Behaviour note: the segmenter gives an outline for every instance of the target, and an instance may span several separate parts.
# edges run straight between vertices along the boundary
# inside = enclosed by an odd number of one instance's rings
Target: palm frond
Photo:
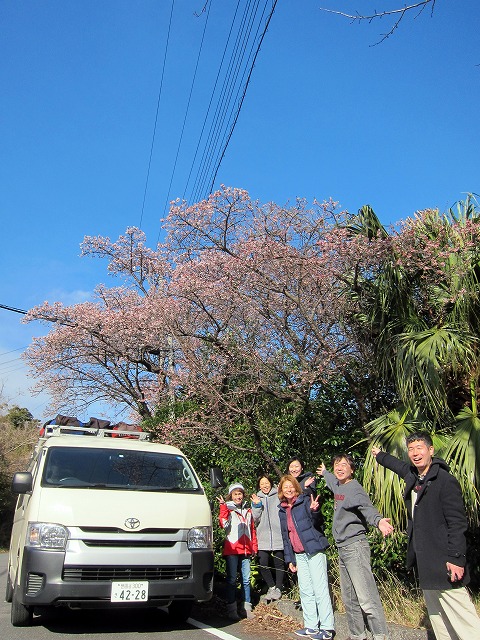
[[[391,517],[395,527],[405,528],[407,519],[402,497],[404,485],[403,481],[393,472],[377,464],[369,448],[366,458],[363,477],[363,485],[368,494],[373,495],[376,506],[385,517]],[[405,442],[408,435],[421,429],[428,429],[432,426],[426,423],[424,418],[414,409],[402,406],[382,416],[367,424],[366,427],[373,440],[372,446],[378,446],[401,459],[408,460]]]
[[[480,419],[475,403],[474,408],[464,407],[455,418],[455,431],[448,441],[443,452],[445,458],[450,465],[452,471],[459,481],[462,489],[469,517],[472,523],[478,526],[480,522],[480,506],[478,488],[480,484]]]
[[[431,413],[438,418],[441,414],[448,410],[445,385],[447,373],[458,376],[470,371],[475,362],[476,356],[474,345],[478,339],[465,331],[451,327],[434,327],[423,331],[403,334],[398,337],[398,345],[396,363],[396,375],[397,385],[400,395],[403,400],[416,398],[418,403]]]

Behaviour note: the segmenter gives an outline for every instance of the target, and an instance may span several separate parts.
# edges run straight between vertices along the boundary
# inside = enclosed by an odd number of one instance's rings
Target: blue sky
[[[142,226],[152,247],[157,241],[167,201],[189,194],[195,153],[236,7],[243,12],[248,0],[212,0],[206,26],[205,0],[176,0],[172,10],[172,0],[1,0],[0,7],[0,209],[2,224],[0,303],[26,310],[46,300],[69,304],[87,300],[98,282],[115,283],[106,275],[106,263],[78,257],[84,235],[107,235],[114,239],[130,225]],[[279,0],[257,59],[236,127],[214,183],[247,189],[254,198],[283,204],[298,197],[336,200],[350,212],[369,202],[385,224],[397,222],[426,207],[448,208],[468,192],[479,192],[480,155],[478,151],[480,88],[480,3],[437,0],[434,12],[408,13],[393,36],[373,47],[392,26],[391,18],[358,23],[320,10],[320,6],[342,11],[371,11],[402,6],[403,2],[358,0]],[[47,397],[31,397],[26,372],[19,357],[33,336],[45,333],[43,325],[23,325],[19,315],[0,309],[0,387],[3,400],[26,408],[42,420]],[[158,103],[158,116],[147,189],[144,193]],[[171,28],[165,55],[170,15]]]

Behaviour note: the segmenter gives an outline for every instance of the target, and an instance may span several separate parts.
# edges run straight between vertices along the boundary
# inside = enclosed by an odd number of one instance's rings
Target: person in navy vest
[[[335,623],[328,582],[326,550],[329,546],[328,540],[320,529],[317,521],[320,515],[318,497],[309,496],[302,492],[302,487],[293,475],[284,475],[278,484],[278,493],[280,501],[279,512],[284,547],[285,561],[292,572],[297,574],[304,622],[305,627],[294,632],[297,636],[313,638],[315,640],[331,640],[335,635]]]

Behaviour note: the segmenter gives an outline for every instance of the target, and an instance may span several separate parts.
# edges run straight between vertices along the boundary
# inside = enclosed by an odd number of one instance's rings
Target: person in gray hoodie
[[[332,531],[338,551],[341,594],[345,607],[351,640],[363,640],[367,638],[365,617],[375,640],[385,640],[389,637],[385,616],[371,568],[370,557],[370,548],[366,535],[369,525],[377,527],[385,537],[394,531],[389,519],[383,517],[373,505],[360,483],[354,479],[355,463],[350,455],[341,453],[333,458],[333,474],[327,471],[323,463],[317,468],[317,474],[323,476],[327,486],[334,494],[335,504]]]
[[[284,580],[285,568],[283,546],[278,507],[280,503],[277,488],[270,477],[262,474],[257,481],[257,492],[251,496],[252,513],[257,533],[259,569],[262,577],[267,585],[268,589],[263,599],[267,601],[280,599]],[[275,579],[270,566],[270,560],[273,565]]]

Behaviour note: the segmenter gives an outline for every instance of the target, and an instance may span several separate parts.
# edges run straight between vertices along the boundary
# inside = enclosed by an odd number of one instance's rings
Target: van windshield
[[[51,487],[73,487],[99,489],[117,489],[128,490],[189,492],[202,490],[187,460],[181,456],[170,454],[152,452],[104,449],[93,449],[70,447],[53,447],[48,450],[42,477],[42,486]]]

